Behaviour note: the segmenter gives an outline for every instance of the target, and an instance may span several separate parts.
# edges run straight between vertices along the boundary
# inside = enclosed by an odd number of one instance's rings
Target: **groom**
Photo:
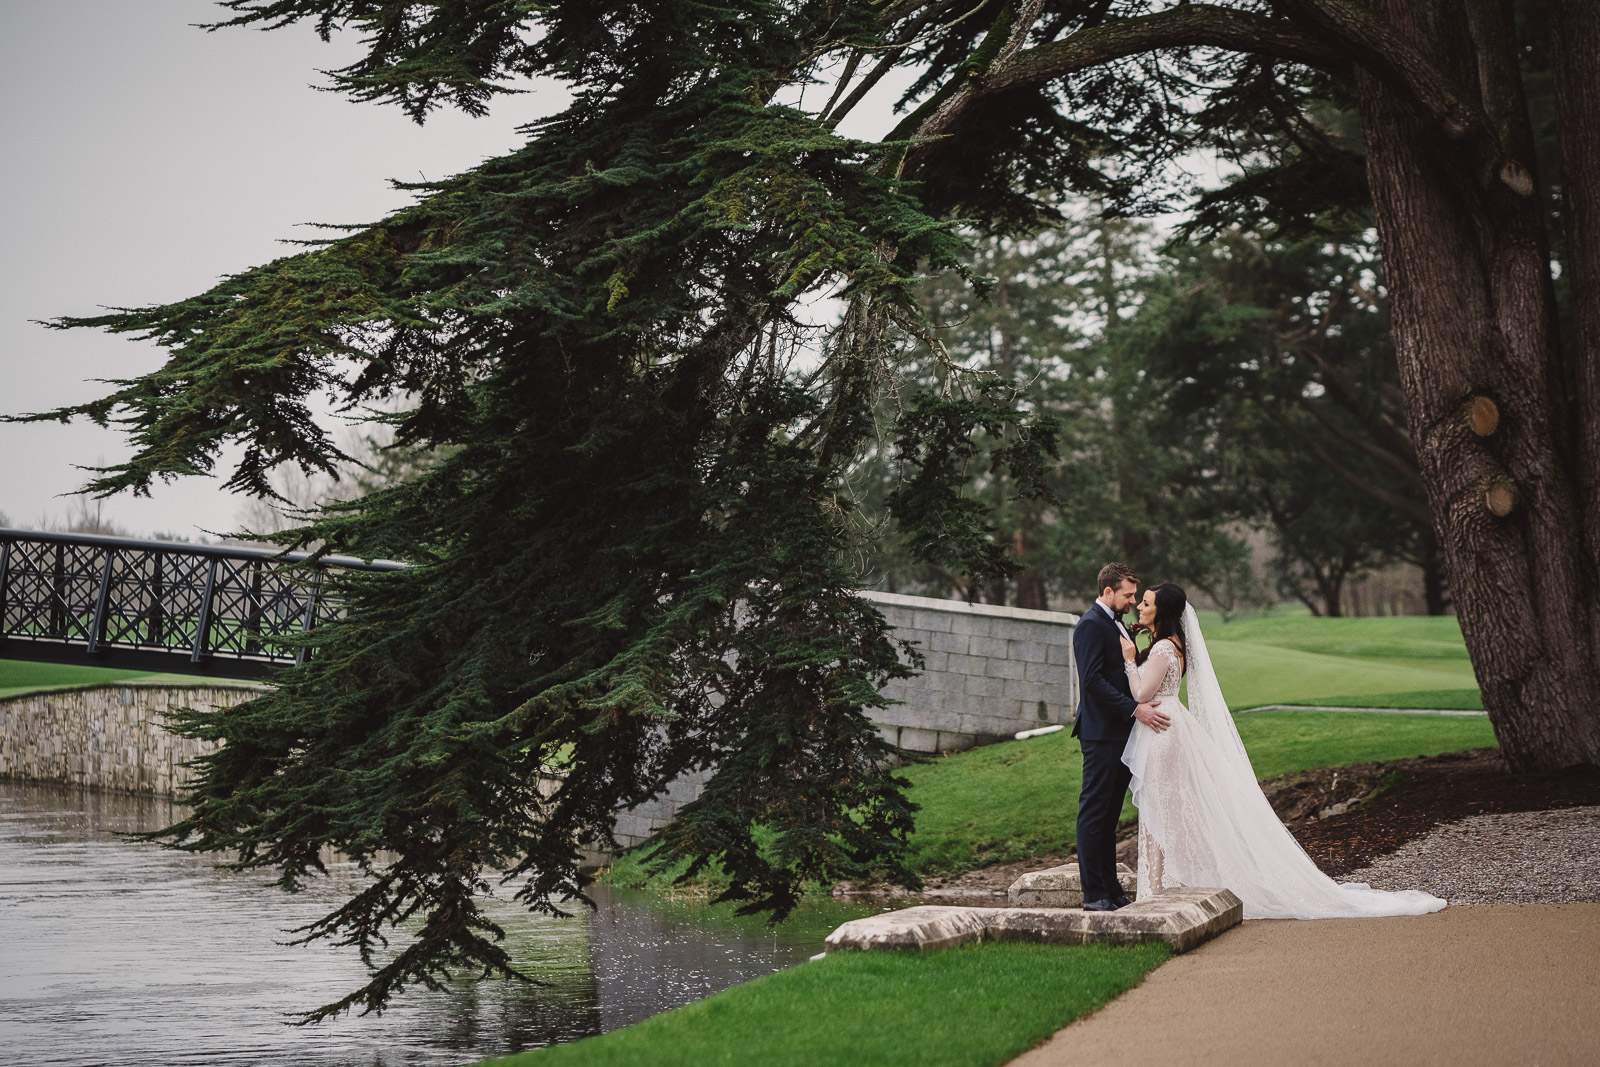
[[[1111,911],[1131,903],[1117,879],[1115,855],[1116,826],[1131,776],[1121,757],[1136,719],[1159,733],[1171,724],[1167,715],[1158,710],[1159,700],[1141,703],[1135,700],[1123,665],[1121,638],[1128,635],[1120,618],[1134,604],[1138,582],[1129,568],[1122,563],[1107,563],[1098,574],[1099,598],[1080,618],[1074,630],[1073,645],[1082,697],[1071,735],[1081,738],[1083,771],[1076,831],[1079,868],[1085,911]]]

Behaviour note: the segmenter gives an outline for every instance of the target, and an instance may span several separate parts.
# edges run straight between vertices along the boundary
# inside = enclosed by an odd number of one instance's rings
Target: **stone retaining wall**
[[[863,593],[895,629],[895,637],[916,642],[927,663],[922,674],[889,682],[884,694],[905,703],[872,712],[890,741],[903,750],[942,753],[1010,737],[1020,730],[1072,722],[1078,697],[1071,641],[1077,615],[876,592]]]
[[[188,775],[184,763],[212,747],[209,743],[178,737],[163,726],[165,712],[175,708],[231,706],[249,698],[260,687],[242,683],[208,681],[194,686],[129,682],[82,688],[37,692],[0,700],[0,775],[21,779],[171,796],[183,786]]]

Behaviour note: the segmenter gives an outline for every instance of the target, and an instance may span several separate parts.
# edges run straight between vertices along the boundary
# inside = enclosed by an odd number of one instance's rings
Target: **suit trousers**
[[[1083,759],[1083,779],[1076,828],[1078,863],[1085,902],[1110,899],[1123,892],[1116,874],[1116,827],[1131,777],[1131,770],[1120,759],[1127,742],[1081,740]]]

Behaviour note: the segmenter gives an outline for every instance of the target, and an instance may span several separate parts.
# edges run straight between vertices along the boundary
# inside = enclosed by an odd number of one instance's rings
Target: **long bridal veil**
[[[1186,608],[1182,622],[1187,665],[1187,722],[1174,721],[1174,728],[1159,736],[1140,726],[1124,757],[1134,772],[1134,794],[1143,830],[1148,826],[1151,848],[1158,848],[1164,884],[1229,887],[1245,902],[1245,918],[1322,918],[1420,914],[1444,908],[1446,901],[1421,891],[1377,891],[1362,883],[1336,883],[1319,869],[1278,818],[1259,785],[1233,717],[1224,698],[1194,608]]]
[[[1187,707],[1227,761],[1232,771],[1255,782],[1255,775],[1233,717],[1223,697],[1199,623],[1198,615],[1192,605],[1186,605],[1182,618],[1182,627],[1187,666],[1188,699]]]

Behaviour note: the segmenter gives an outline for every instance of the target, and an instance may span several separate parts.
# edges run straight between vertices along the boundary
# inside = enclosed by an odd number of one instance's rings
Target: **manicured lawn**
[[[1455,617],[1314,618],[1308,615],[1283,615],[1226,623],[1215,616],[1202,616],[1205,635],[1228,703],[1235,709],[1271,704],[1344,704],[1349,706],[1463,708],[1480,707],[1476,683]]]
[[[922,806],[911,848],[920,870],[951,873],[986,865],[1069,851],[1074,839],[1077,797],[1081,779],[1081,758],[1077,742],[1064,731],[1042,737],[987,746],[904,768],[913,785],[910,796]],[[1462,750],[1496,744],[1486,718],[1305,711],[1267,711],[1242,714],[1236,719],[1258,777],[1265,778],[1293,771]],[[1129,802],[1123,816],[1132,818],[1134,810]]]
[[[1319,697],[1303,703],[1321,706],[1371,707],[1459,710],[1484,710],[1481,694],[1476,688],[1370,694],[1347,696]]]
[[[1241,714],[1235,719],[1258,778],[1269,778],[1290,772],[1496,746],[1497,742],[1487,718],[1469,717],[1298,711],[1266,711]]]
[[[85,665],[43,663],[0,659],[0,698],[43,689],[83,686],[133,679],[162,681],[183,678],[187,681],[194,681],[186,676],[166,675],[140,671],[116,669]]]
[[[1012,943],[990,943],[938,952],[839,953],[730,988],[712,997],[597,1037],[484,1062],[495,1067],[704,1067],[715,1064],[809,1067],[822,1064],[869,1064],[879,1067],[984,1067],[1007,1061],[1136,984],[1170,955],[1165,945],[1115,946],[1047,946]]]
[[[1201,612],[1202,629],[1208,641],[1245,641],[1344,657],[1452,659],[1465,663],[1468,659],[1457,619],[1452,616],[1415,616],[1347,618],[1320,618],[1305,614],[1284,613],[1225,623],[1215,613]]]

